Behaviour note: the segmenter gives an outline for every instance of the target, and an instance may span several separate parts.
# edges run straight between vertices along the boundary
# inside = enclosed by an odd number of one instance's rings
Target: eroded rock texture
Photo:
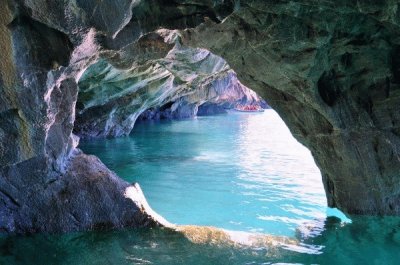
[[[75,125],[75,133],[81,137],[111,137],[128,135],[131,131],[137,118],[144,112],[141,119],[174,118],[189,118],[196,115],[199,106],[203,104],[234,105],[239,102],[245,104],[261,104],[261,99],[252,91],[241,84],[236,75],[222,58],[214,55],[207,50],[182,47],[175,33],[163,37],[164,30],[158,33],[152,33],[140,38],[138,42],[143,44],[130,48],[130,53],[140,54],[126,69],[117,69],[121,62],[116,62],[117,67],[102,59],[88,68],[79,81],[79,96],[77,104],[77,113]],[[145,49],[137,48],[144,45]]]
[[[295,137],[310,149],[322,173],[329,206],[336,207],[350,214],[400,214],[400,114],[398,106],[400,102],[399,61],[399,4],[392,1],[283,1],[242,1],[240,10],[219,24],[209,21],[193,30],[187,30],[184,34],[184,43],[209,49],[224,58],[237,73],[243,83],[268,99],[272,107],[277,110],[290,128]]]
[[[77,139],[72,135],[78,91],[77,82],[88,67],[104,67],[104,81],[116,73],[116,68],[121,73],[136,69],[128,74],[136,84],[147,69],[159,67],[150,63],[168,56],[174,44],[155,31],[161,27],[172,29],[183,29],[205,23],[194,29],[182,32],[182,45],[207,49],[225,59],[244,85],[250,87],[269,100],[271,104],[282,116],[296,137],[311,150],[322,172],[329,203],[349,213],[368,214],[400,214],[399,112],[397,107],[400,100],[399,23],[398,2],[389,0],[375,1],[364,0],[352,1],[273,1],[253,0],[240,3],[236,1],[150,0],[92,0],[55,1],[3,0],[0,14],[0,232],[65,231],[106,227],[157,225],[131,196],[127,196],[125,191],[129,188],[131,195],[136,193],[129,184],[122,181],[95,159],[82,154],[76,149]],[[96,134],[117,135],[126,133],[136,116],[120,115],[109,128],[105,119],[99,119],[100,129]],[[132,97],[127,100],[111,100],[109,105],[98,110],[101,116],[111,117],[114,109],[138,108]],[[162,82],[171,77],[166,69],[154,71]],[[170,87],[177,86],[184,97],[185,82],[173,79]],[[160,89],[143,95],[142,101],[153,101],[161,95],[154,97],[150,93],[161,93]],[[84,87],[87,102],[91,102],[90,87]],[[89,108],[82,100],[77,107],[78,112]],[[91,125],[78,127],[81,132],[93,131]],[[128,79],[122,74],[118,74],[111,80]],[[109,83],[111,91],[118,94],[118,88]],[[109,98],[107,93],[99,98]]]

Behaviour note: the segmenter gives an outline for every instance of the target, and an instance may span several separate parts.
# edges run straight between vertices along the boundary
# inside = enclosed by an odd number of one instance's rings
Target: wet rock
[[[275,248],[286,246],[294,246],[300,244],[296,239],[282,236],[274,236],[265,234],[226,230],[213,227],[205,226],[182,225],[174,227],[174,230],[181,233],[190,241],[197,244],[207,244],[214,245],[219,247],[224,246],[234,246],[240,248],[268,248],[272,252],[274,247]]]
[[[59,232],[86,230],[104,230],[113,228],[159,226],[162,222],[144,210],[145,200],[139,188],[121,180],[112,172],[95,156],[88,156],[76,150],[75,156],[71,159],[69,168],[64,175],[55,176],[45,182],[42,181],[44,168],[40,168],[40,159],[33,159],[24,162],[15,167],[3,169],[0,173],[0,200],[9,207],[0,207],[0,231],[10,233]],[[24,180],[24,187],[18,182],[25,174],[30,176]],[[131,194],[136,194],[137,199],[132,197]],[[20,192],[20,188],[24,188],[24,193]]]

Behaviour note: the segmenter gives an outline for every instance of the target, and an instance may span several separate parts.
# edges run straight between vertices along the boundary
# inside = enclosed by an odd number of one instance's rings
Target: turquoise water
[[[81,147],[86,153],[95,154],[120,176],[130,182],[138,182],[153,209],[172,223],[184,224],[208,225],[232,230],[267,233],[269,234],[293,236],[297,227],[309,220],[326,217],[328,213],[333,213],[326,206],[326,200],[319,170],[316,166],[309,151],[295,140],[286,126],[274,110],[268,110],[263,113],[247,113],[233,112],[227,115],[200,117],[193,120],[171,121],[159,123],[141,123],[136,125],[131,137],[82,143]]]
[[[261,114],[235,113],[211,117],[200,117],[194,120],[138,124],[130,137],[81,143],[80,147],[86,152],[98,155],[103,162],[129,182],[139,182],[152,208],[171,222],[181,224],[211,225],[229,230],[289,237],[296,242],[289,245],[233,245],[221,243],[193,243],[181,234],[162,229],[128,230],[119,231],[78,233],[63,235],[36,235],[28,237],[0,237],[0,264],[154,264],[169,265],[192,264],[196,265],[259,264],[400,264],[400,218],[352,217],[351,223],[339,211],[327,208],[320,175],[308,150],[295,141],[276,113],[271,110]]]

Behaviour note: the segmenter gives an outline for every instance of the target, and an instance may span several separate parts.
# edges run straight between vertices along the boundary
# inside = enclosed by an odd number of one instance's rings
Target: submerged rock
[[[183,225],[181,226],[177,226],[174,230],[181,233],[188,239],[192,242],[198,244],[209,244],[219,246],[225,246],[229,245],[239,247],[249,247],[254,248],[261,247],[266,248],[279,247],[291,245],[298,245],[299,242],[295,239],[281,236],[275,236],[264,234],[256,233],[252,233],[237,231],[233,231],[221,229],[213,227],[205,226]]]

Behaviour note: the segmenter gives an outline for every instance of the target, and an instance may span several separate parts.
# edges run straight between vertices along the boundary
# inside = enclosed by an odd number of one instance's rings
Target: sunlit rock
[[[273,247],[292,244],[295,245],[298,243],[295,239],[291,239],[286,237],[273,236],[264,234],[259,234],[236,231],[232,231],[220,229],[214,227],[204,226],[183,225],[181,226],[177,226],[175,230],[182,233],[186,237],[193,243],[202,244],[225,245],[233,245],[245,247]]]

